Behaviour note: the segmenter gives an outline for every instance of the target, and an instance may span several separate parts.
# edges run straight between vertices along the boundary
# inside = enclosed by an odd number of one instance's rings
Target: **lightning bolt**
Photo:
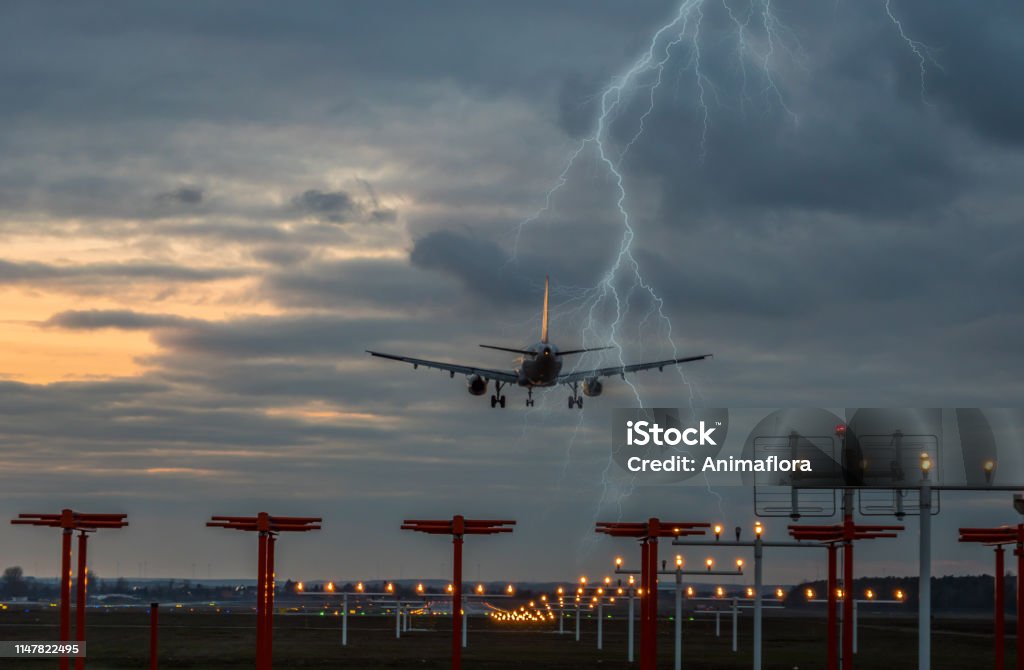
[[[891,5],[891,0],[884,0],[884,9],[888,18],[895,27],[901,40],[906,44],[908,48],[917,59],[919,64],[920,80],[920,93],[922,102],[931,105],[927,98],[926,83],[927,67],[930,62],[941,70],[941,65],[933,58],[931,48],[925,44],[908,36],[900,19],[894,15]]]
[[[581,160],[592,157],[608,178],[614,198],[614,212],[622,233],[613,259],[594,287],[576,292],[576,314],[582,316],[581,346],[611,346],[616,365],[625,365],[621,336],[636,295],[648,301],[648,309],[637,325],[641,334],[651,322],[658,322],[674,356],[678,357],[672,322],[665,310],[664,301],[646,278],[633,251],[637,235],[623,161],[647,130],[668,70],[680,56],[686,57],[676,75],[676,97],[685,74],[692,74],[691,94],[699,122],[699,151],[694,160],[701,165],[707,156],[707,140],[714,127],[708,95],[721,105],[718,88],[704,67],[703,48],[705,14],[719,8],[732,31],[735,58],[740,71],[739,106],[743,115],[756,99],[751,94],[752,79],[761,79],[760,97],[766,110],[776,105],[796,128],[800,117],[790,106],[776,72],[782,57],[803,69],[804,51],[794,32],[779,19],[772,0],[682,0],[673,16],[654,31],[646,48],[626,70],[611,80],[593,99],[598,102],[591,134],[576,142],[538,209],[517,224],[509,263],[516,261],[524,229],[552,212],[557,195],[570,183],[573,170]],[[621,514],[622,501],[630,496],[635,486],[635,477],[623,484],[612,479],[613,460],[610,456],[601,478],[602,493],[595,510],[595,517],[612,501]],[[928,46],[908,36],[901,21],[894,15],[890,0],[883,0],[885,13],[896,28],[899,36],[919,62],[923,100],[928,63],[935,63]],[[612,121],[622,122],[628,111],[626,107],[639,94],[646,94],[646,103],[635,119],[633,130],[617,151],[611,131]],[[677,365],[681,381],[686,386],[691,412],[701,395]],[[571,460],[572,447],[583,424],[581,413],[566,454],[563,477]],[[623,376],[639,408],[644,406],[643,397],[635,384]],[[704,478],[708,490],[722,510],[722,498]],[[579,369],[585,357],[577,358],[574,369]]]

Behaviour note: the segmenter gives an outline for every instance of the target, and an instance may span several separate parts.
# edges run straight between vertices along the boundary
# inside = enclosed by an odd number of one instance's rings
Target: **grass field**
[[[414,617],[413,629],[395,640],[393,617],[349,617],[349,646],[341,647],[339,616],[278,615],[275,619],[274,655],[276,668],[411,668],[428,669],[449,667],[450,620],[442,617]],[[530,628],[471,619],[464,667],[516,670],[598,667],[611,669],[634,667],[626,662],[626,626],[623,620],[605,621],[603,651],[596,650],[596,620],[581,620],[582,641],[574,642],[574,621],[566,620],[566,635],[557,634],[557,624]],[[253,667],[255,639],[253,614],[168,611],[160,615],[160,667],[214,670]],[[148,617],[145,612],[95,609],[89,610],[87,667],[95,669],[148,668]],[[813,618],[771,616],[765,619],[764,668],[776,670],[806,670],[824,667],[824,621]],[[910,670],[916,667],[916,624],[913,618],[864,618],[860,621],[858,667],[873,670]],[[714,670],[751,667],[751,619],[740,618],[739,653],[732,653],[730,618],[722,616],[722,637],[716,639],[713,619],[684,622],[684,667]],[[993,637],[987,620],[936,620],[934,638],[934,670],[957,670],[991,666]],[[56,611],[27,611],[0,611],[0,640],[51,640],[57,638]],[[672,621],[663,621],[659,633],[660,667],[672,668]],[[54,659],[0,660],[2,670],[31,670],[58,665]],[[1012,638],[1008,663],[1012,667]]]

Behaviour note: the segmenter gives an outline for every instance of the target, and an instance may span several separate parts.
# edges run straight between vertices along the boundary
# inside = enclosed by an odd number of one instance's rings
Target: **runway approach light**
[[[296,586],[296,591],[300,592],[304,591],[304,585],[302,582],[298,582]]]
[[[744,565],[744,561],[742,558],[738,558],[737,560],[736,558],[736,565],[738,570],[742,571]]]
[[[901,589],[897,589],[895,593],[895,595],[896,599],[901,601],[904,600],[905,596],[905,592]]]
[[[764,530],[764,528],[761,522],[757,521],[754,526],[754,531],[756,538],[760,538]]]
[[[623,560],[622,557],[616,557],[615,560],[615,564],[617,568],[621,568],[623,564]]]
[[[334,592],[335,590],[335,586],[333,582],[328,582],[328,583],[325,588],[326,588],[326,591],[330,592]]]
[[[865,594],[867,599],[870,600],[874,599],[875,597],[874,591],[871,589],[867,589],[866,593]]]
[[[983,466],[985,474],[986,483],[990,485],[992,481],[992,477],[996,464],[994,460],[987,460]]]
[[[920,459],[920,467],[923,474],[926,478],[932,467],[932,462],[931,458],[927,452],[922,452]]]
[[[476,593],[480,595],[484,594],[484,588],[483,584],[478,584],[476,588]]]
[[[684,560],[682,556],[683,555],[676,555],[675,560],[675,564],[677,568],[682,568],[684,564]]]
[[[714,563],[714,559],[710,557],[708,558],[707,558],[705,563],[706,563],[707,570],[710,572],[712,570]]]
[[[784,589],[778,588],[775,593],[777,598],[781,600],[785,598],[785,594],[783,590]]]
[[[362,582],[358,582],[356,586],[356,591],[360,593],[364,592],[364,585]]]
[[[813,600],[815,596],[815,591],[811,588],[807,588],[805,591],[805,595],[808,600]]]
[[[723,528],[721,524],[717,524],[713,527],[713,531],[715,536],[715,540],[718,541],[720,538]]]

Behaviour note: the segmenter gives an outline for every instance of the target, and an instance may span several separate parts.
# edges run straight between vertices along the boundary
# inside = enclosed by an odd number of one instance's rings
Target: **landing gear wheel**
[[[491,402],[491,408],[495,408],[498,402],[497,396],[493,395],[492,395],[490,400]]]
[[[582,409],[583,404],[583,400],[582,396],[576,398],[576,404],[577,408]]]
[[[571,409],[574,407],[575,403],[575,398],[571,395],[568,399],[568,408]]]
[[[528,396],[526,400],[526,407],[530,407],[534,406],[534,401],[532,397],[532,389],[531,387],[528,391]]]
[[[499,401],[498,402],[501,408],[505,408],[506,406],[506,398],[503,394],[499,399]]]

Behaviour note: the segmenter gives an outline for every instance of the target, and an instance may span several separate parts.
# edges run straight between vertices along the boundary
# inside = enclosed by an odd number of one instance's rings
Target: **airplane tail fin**
[[[541,335],[541,342],[546,344],[549,340],[548,332],[549,330],[549,279],[546,275],[545,282],[545,287],[542,318]]]

